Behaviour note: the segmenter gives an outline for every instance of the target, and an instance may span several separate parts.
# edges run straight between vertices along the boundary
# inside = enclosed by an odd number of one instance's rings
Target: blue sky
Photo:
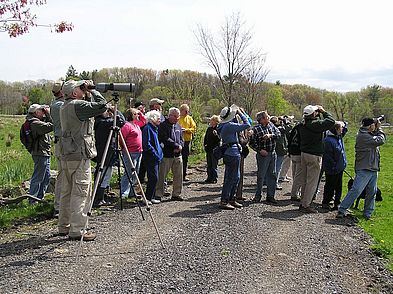
[[[137,67],[157,70],[170,69],[193,70],[212,73],[199,53],[193,31],[198,23],[216,32],[227,16],[239,12],[248,27],[252,29],[254,46],[267,53],[267,66],[270,70],[267,80],[291,84],[299,83],[335,91],[356,91],[371,84],[393,87],[393,42],[391,38],[391,8],[388,0],[332,0],[328,1],[310,0],[241,1],[227,0],[193,0],[189,1],[171,0],[164,1],[146,0],[116,0],[112,1],[96,0],[74,0],[62,1],[48,0],[46,5],[32,9],[41,24],[52,24],[63,19],[72,22],[75,27],[73,31],[61,34],[51,33],[49,28],[33,28],[30,33],[12,40],[4,33],[0,34],[0,52],[2,57],[0,79],[6,81],[17,81],[45,79],[55,80],[63,76],[71,63],[78,71],[100,69],[106,67]]]

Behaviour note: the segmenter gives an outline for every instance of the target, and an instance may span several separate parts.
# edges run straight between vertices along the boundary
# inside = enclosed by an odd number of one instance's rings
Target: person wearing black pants
[[[324,140],[324,154],[322,160],[322,169],[324,172],[326,178],[322,203],[322,208],[329,210],[337,210],[341,201],[343,172],[347,164],[344,144],[342,138],[347,131],[346,124],[340,121],[336,121],[334,127],[328,131]],[[331,208],[330,203],[334,199],[334,206]]]

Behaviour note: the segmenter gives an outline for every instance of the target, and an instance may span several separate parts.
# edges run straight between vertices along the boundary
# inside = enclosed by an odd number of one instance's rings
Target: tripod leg
[[[137,198],[136,193],[132,184],[132,173],[135,173],[136,175],[136,171],[133,163],[131,161],[131,175],[130,175],[123,155],[121,154],[120,153],[120,157],[124,167],[124,172],[127,177],[130,184],[131,184],[130,189],[132,189],[133,192],[137,201],[137,205],[139,209],[143,220],[145,220],[140,204],[138,197]]]
[[[150,206],[146,198],[145,194],[143,190],[134,166],[132,162],[131,157],[127,149],[125,149],[125,152],[130,162],[133,169],[133,172],[135,176],[139,187],[141,188],[143,201],[144,201],[146,205],[146,209],[148,212],[150,216],[154,227],[163,249],[165,249],[163,242],[158,230],[157,226],[150,209]],[[123,136],[121,132],[119,134],[120,141],[122,145],[122,146],[126,146],[126,144]]]

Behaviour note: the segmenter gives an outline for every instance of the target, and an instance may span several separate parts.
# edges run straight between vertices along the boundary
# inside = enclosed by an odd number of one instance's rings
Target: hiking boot
[[[236,208],[227,202],[221,201],[219,205],[221,209],[228,210],[233,210]]]
[[[83,241],[86,241],[87,242],[95,240],[96,236],[96,234],[92,232],[88,232],[83,235]],[[78,236],[69,236],[69,240],[81,240],[82,236],[82,235]]]
[[[331,206],[328,204],[322,204],[322,209],[330,211],[331,210]]]
[[[229,204],[234,207],[237,208],[241,208],[244,206],[236,201],[230,201]]]
[[[172,196],[171,199],[173,201],[182,201],[185,199],[180,196]]]
[[[307,207],[299,206],[299,211],[305,213],[316,213],[319,212],[315,209],[311,207]]]
[[[337,219],[341,219],[345,217],[346,215],[346,214],[340,211],[339,210],[336,216]]]
[[[274,199],[275,198],[270,197],[266,198],[266,202],[274,204],[275,204],[279,203]]]

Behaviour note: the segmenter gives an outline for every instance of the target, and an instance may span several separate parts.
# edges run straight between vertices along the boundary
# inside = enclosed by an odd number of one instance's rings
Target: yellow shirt
[[[186,115],[185,117],[180,116],[178,123],[179,123],[183,130],[183,137],[184,141],[191,141],[192,139],[192,137],[196,130],[196,125],[193,119],[190,115]]]

